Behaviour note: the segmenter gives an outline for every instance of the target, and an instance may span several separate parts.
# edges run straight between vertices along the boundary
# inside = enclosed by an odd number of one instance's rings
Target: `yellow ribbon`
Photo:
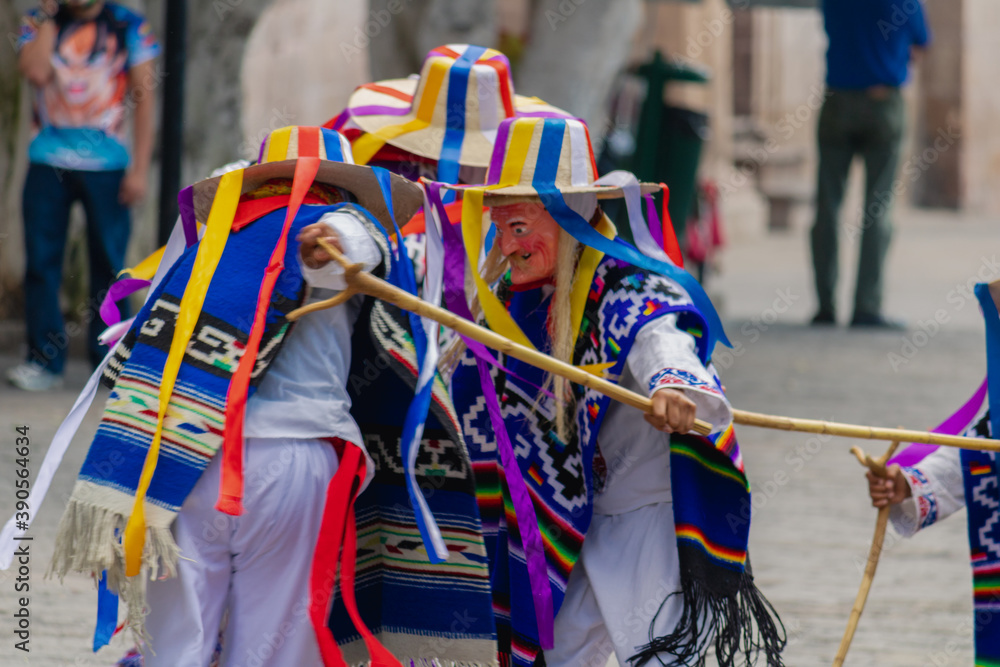
[[[140,574],[146,529],[144,501],[156,467],[162,436],[164,421],[182,360],[200,315],[209,286],[224,249],[242,190],[243,170],[238,170],[222,175],[210,212],[206,229],[195,258],[188,284],[181,300],[173,337],[163,372],[159,395],[159,405],[156,429],[145,460],[136,491],[133,509],[125,529],[123,539],[126,577]]]
[[[293,128],[289,126],[274,131],[270,133],[268,141],[268,150],[264,162],[276,162],[288,159],[288,148],[290,143],[291,133]]]
[[[352,145],[352,153],[356,164],[366,165],[387,142],[399,136],[423,129],[430,125],[438,98],[446,75],[449,70],[448,61],[444,59],[439,59],[432,63],[416,114],[414,119],[402,124],[389,125],[374,132],[362,134]],[[443,141],[443,133],[440,140]]]
[[[479,254],[482,247],[482,221],[483,189],[466,190],[463,198],[462,229],[469,266],[476,285],[481,307],[488,324],[494,331],[523,346],[534,349],[535,347],[514,320],[506,308],[493,293],[489,286],[481,276],[479,270]]]
[[[604,253],[590,246],[586,246],[583,251],[574,278],[573,291],[571,297],[571,318],[574,334],[574,349],[579,335],[586,304],[597,268],[604,256]],[[617,233],[614,225],[605,214],[598,223],[597,229],[605,238],[613,239]],[[599,376],[603,376],[602,372],[585,369]]]
[[[533,345],[494,294],[477,269],[479,251],[482,246],[482,202],[485,191],[516,185],[520,182],[536,126],[543,119],[534,119],[532,123],[520,122],[515,125],[498,184],[464,190],[462,220],[463,237],[469,262],[475,282],[480,303],[490,328],[512,340],[533,349]],[[579,335],[585,308],[594,275],[605,253],[589,246],[584,248],[575,274],[571,302],[571,318],[574,334],[574,348]],[[607,238],[613,239],[618,231],[607,216],[603,216],[595,228]],[[579,366],[582,370],[601,377],[606,370],[614,366],[615,362]]]
[[[152,253],[135,266],[121,271],[118,275],[121,277],[127,274],[129,277],[151,281],[157,270],[164,254],[166,246],[162,246]]]

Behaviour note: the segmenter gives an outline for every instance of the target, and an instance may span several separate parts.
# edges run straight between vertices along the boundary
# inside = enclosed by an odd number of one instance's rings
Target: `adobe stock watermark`
[[[371,40],[378,36],[391,22],[394,17],[403,12],[407,4],[413,3],[413,0],[388,0],[384,9],[370,11],[370,18],[363,25],[354,27],[354,35],[351,42],[341,42],[339,46],[342,55],[346,63],[350,64],[354,58],[361,56],[362,52],[370,46]]]
[[[720,198],[724,199],[745,186],[764,167],[774,154],[780,150],[784,142],[788,141],[809,122],[822,107],[829,94],[821,84],[815,84],[809,89],[809,94],[805,101],[776,122],[763,145],[751,148],[748,152],[749,159],[743,161],[728,180],[719,184]]]
[[[921,11],[921,5],[920,0],[904,0],[903,2],[892,5],[892,12],[888,20],[881,19],[877,22],[877,26],[884,40],[888,40],[890,35],[902,29],[907,28],[907,24],[911,18]]]
[[[901,337],[899,347],[887,354],[887,360],[894,372],[909,364],[933,339],[950,320],[953,314],[959,312],[969,303],[979,303],[973,291],[978,282],[988,283],[1000,278],[1000,263],[995,255],[988,257],[982,257],[978,272],[964,282],[956,284],[945,296],[946,302],[951,306],[950,310],[946,308],[939,308],[930,316],[923,320],[918,320],[917,329]]]
[[[746,342],[735,337],[731,339],[732,348],[718,347],[712,358],[712,362],[718,369],[723,370],[730,368],[746,351],[748,345],[755,343],[760,339],[762,334],[779,321],[782,315],[788,313],[799,299],[801,295],[794,294],[790,288],[775,289],[775,297],[771,305],[758,315],[754,316],[740,328],[739,332]]]
[[[725,7],[716,16],[702,21],[702,28],[696,33],[688,36],[686,48],[681,58],[690,61],[694,61],[700,58],[704,52],[708,48],[725,33],[727,28],[735,22],[735,13],[732,9],[743,10],[748,8],[751,0],[733,0]]]
[[[975,635],[994,623],[995,612],[985,607],[990,606],[1000,606],[1000,596],[993,594],[989,600],[977,600],[973,615],[957,624],[954,628],[951,637],[942,649],[929,653],[923,667],[947,667],[956,663],[952,658],[957,658],[972,649]]]
[[[780,468],[772,473],[769,479],[753,483],[752,492],[749,499],[744,498],[738,511],[727,513],[726,520],[731,530],[735,532],[749,524],[753,513],[761,510],[789,484],[795,475],[799,473],[821,452],[824,447],[834,436],[827,434],[816,434],[795,446],[794,450],[785,455],[784,460],[787,467]]]
[[[295,115],[288,111],[286,107],[282,107],[282,109],[272,108],[271,115],[266,127],[259,129],[255,134],[248,137],[241,143],[238,150],[238,154],[248,159],[257,159],[261,146],[263,142],[272,131],[294,124]]]
[[[932,144],[923,150],[909,157],[900,169],[900,175],[894,179],[891,187],[876,193],[874,201],[866,205],[861,221],[846,225],[847,234],[853,242],[859,235],[877,221],[883,219],[890,208],[894,197],[899,197],[904,193],[907,183],[915,183],[940,159],[941,155],[950,150],[962,136],[960,130],[949,123],[947,127],[939,128]]]
[[[578,7],[584,4],[587,0],[563,0],[557,5],[556,10],[545,10],[544,16],[550,27],[553,32],[557,29],[559,25],[565,22],[574,14]]]

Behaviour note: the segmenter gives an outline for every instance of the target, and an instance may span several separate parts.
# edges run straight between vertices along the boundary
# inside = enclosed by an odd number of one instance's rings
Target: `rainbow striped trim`
[[[708,468],[720,475],[729,478],[743,486],[748,493],[750,489],[748,480],[741,473],[708,460],[704,457],[695,449],[685,444],[671,442],[671,452],[685,456],[697,462],[704,467]]]
[[[690,524],[678,524],[676,528],[677,539],[695,545],[712,558],[725,564],[729,564],[730,567],[742,568],[746,559],[746,551],[728,548],[710,541],[698,527]]]

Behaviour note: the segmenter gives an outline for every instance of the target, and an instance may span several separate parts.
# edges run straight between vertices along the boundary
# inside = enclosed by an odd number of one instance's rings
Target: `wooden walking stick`
[[[453,313],[431,304],[364,271],[361,264],[353,264],[340,252],[321,237],[317,243],[344,268],[348,289],[334,297],[293,310],[287,317],[293,321],[306,314],[341,304],[356,294],[361,293],[381,299],[452,329],[491,348],[596,391],[647,413],[652,411],[652,400],[532,348],[525,347]],[[769,415],[733,409],[734,423],[765,428],[853,438],[922,443],[1000,452],[1000,441],[996,440],[948,435],[912,430],[884,428]],[[707,422],[695,419],[694,431],[703,435],[710,434],[712,426]]]
[[[875,530],[862,581],[849,617],[848,623],[832,667],[842,667],[864,609],[882,551],[889,515],[890,505],[878,509]],[[894,440],[884,455],[874,460],[858,447],[853,447],[851,451],[863,466],[867,467],[873,474],[883,479],[887,478],[886,464],[895,452],[900,443]]]
[[[322,248],[344,267],[348,289],[331,299],[314,303],[295,310],[288,314],[288,319],[293,321],[306,314],[341,304],[357,293],[363,293],[386,301],[399,307],[435,321],[498,351],[587,387],[647,413],[652,412],[652,401],[648,398],[631,391],[579,368],[538,351],[518,344],[494,332],[455,314],[431,304],[362,270],[362,264],[352,264],[333,246],[321,238],[317,241]],[[693,430],[707,436],[713,429],[710,423],[697,419]]]

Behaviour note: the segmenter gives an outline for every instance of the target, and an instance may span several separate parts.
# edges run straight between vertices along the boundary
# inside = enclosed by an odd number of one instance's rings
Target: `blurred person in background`
[[[78,201],[84,206],[89,264],[88,350],[91,363],[97,365],[104,355],[96,338],[103,327],[97,313],[104,291],[123,267],[131,224],[129,208],[145,197],[153,138],[154,75],[152,61],[161,50],[143,17],[117,4],[94,0],[43,1],[24,16],[17,42],[19,68],[34,90],[34,123],[37,131],[29,147],[29,166],[23,193],[26,269],[24,284],[28,348],[25,361],[7,372],[8,381],[23,390],[42,391],[61,385],[69,343],[58,301],[71,205]],[[133,137],[131,155],[124,136],[127,108],[133,108]]]
[[[892,235],[890,213],[903,133],[905,109],[900,87],[907,81],[909,61],[929,43],[929,34],[920,0],[841,0],[823,3],[825,29],[828,36],[826,94],[818,125],[819,160],[816,216],[811,239],[818,310],[812,321],[815,326],[836,324],[836,287],[838,276],[838,220],[851,164],[857,154],[865,162],[865,199],[861,227],[860,252],[852,327],[903,329],[904,325],[886,318],[882,309],[884,261]]]

